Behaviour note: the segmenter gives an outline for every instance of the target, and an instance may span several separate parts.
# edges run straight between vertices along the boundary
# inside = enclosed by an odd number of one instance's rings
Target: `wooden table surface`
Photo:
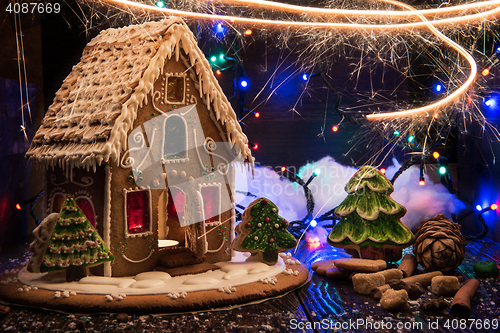
[[[44,310],[10,306],[12,311],[0,318],[0,330],[8,332],[62,332],[79,330],[89,332],[185,332],[287,332],[291,331],[320,332],[336,331],[341,332],[430,332],[434,331],[449,332],[473,332],[500,331],[500,327],[495,330],[493,324],[497,324],[500,319],[499,297],[500,279],[480,279],[481,285],[472,303],[472,316],[465,322],[452,316],[448,309],[439,314],[427,314],[420,311],[418,304],[398,313],[385,312],[372,297],[360,295],[354,292],[350,281],[331,280],[311,272],[311,280],[304,286],[284,296],[257,304],[239,306],[229,310],[205,311],[194,313],[151,315],[147,314],[129,315],[119,321],[116,314],[99,314],[73,315]],[[489,259],[500,263],[500,244],[485,239],[480,241],[472,241],[467,244],[466,258],[455,274],[474,278],[473,266],[475,262]],[[314,261],[349,256],[343,251],[324,244],[316,250],[309,249],[306,242],[301,242],[298,251],[292,255],[308,266]],[[28,255],[27,244],[23,244],[7,253],[0,254],[0,274],[26,260]],[[489,330],[479,329],[480,325],[487,322],[491,325]],[[429,299],[433,296],[428,293],[421,299]]]

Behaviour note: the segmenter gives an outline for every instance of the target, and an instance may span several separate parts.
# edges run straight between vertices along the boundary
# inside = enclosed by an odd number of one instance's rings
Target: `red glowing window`
[[[175,187],[171,187],[169,190],[169,198],[167,206],[167,211],[169,218],[177,218],[181,221],[184,216],[185,202],[185,194],[179,189]]]
[[[95,226],[95,214],[93,206],[89,199],[81,197],[76,199],[76,202],[89,221],[92,225],[93,226]]]
[[[127,229],[129,234],[133,234],[142,233],[150,230],[151,221],[150,202],[150,195],[149,191],[145,190],[146,191],[138,191],[128,192],[126,195],[126,209]]]
[[[201,192],[203,199],[204,214],[205,216],[205,222],[209,222],[220,221],[220,191],[218,186],[210,186],[208,187],[202,187]]]

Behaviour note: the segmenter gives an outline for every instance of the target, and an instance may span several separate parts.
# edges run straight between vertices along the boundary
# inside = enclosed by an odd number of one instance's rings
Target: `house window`
[[[85,197],[76,197],[76,202],[91,224],[95,227],[95,223],[96,219],[94,208],[92,203],[89,198]]]
[[[53,213],[60,213],[62,209],[63,205],[65,201],[65,194],[61,193],[57,193],[53,195],[51,202],[50,212]]]
[[[125,229],[126,237],[144,236],[152,234],[151,229],[152,225],[151,218],[151,194],[149,190],[136,190],[134,191],[130,191],[124,192],[125,196],[125,204],[126,224]]]
[[[167,103],[171,103],[184,104],[185,98],[185,75],[166,75],[166,85],[165,98]]]
[[[176,218],[180,220],[178,221],[183,221],[184,217],[185,201],[185,195],[179,188],[175,187],[170,187],[170,197],[168,200],[167,210],[169,218]]]
[[[176,115],[172,115],[167,118],[165,122],[164,132],[163,151],[163,157],[166,162],[174,160],[178,160],[182,161],[187,158],[187,128],[185,120],[180,116]]]
[[[203,199],[203,205],[205,220],[206,223],[220,222],[221,206],[221,194],[220,192],[221,188],[221,184],[213,184],[211,185],[202,186],[200,191]]]

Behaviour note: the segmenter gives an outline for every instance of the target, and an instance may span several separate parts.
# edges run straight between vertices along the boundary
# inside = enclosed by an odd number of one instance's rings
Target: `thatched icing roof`
[[[103,31],[85,47],[81,60],[63,82],[33,139],[31,146],[26,155],[30,159],[46,165],[81,166],[89,168],[110,160],[117,161],[127,147],[127,136],[137,116],[137,111],[147,100],[147,96],[151,93],[154,83],[162,73],[165,62],[172,58],[178,61],[182,51],[197,77],[196,82],[200,96],[219,122],[225,133],[222,138],[237,145],[241,151],[244,159],[254,164],[249,148],[245,144],[248,140],[243,133],[233,110],[212,72],[210,65],[197,45],[194,35],[182,20],[175,18]]]

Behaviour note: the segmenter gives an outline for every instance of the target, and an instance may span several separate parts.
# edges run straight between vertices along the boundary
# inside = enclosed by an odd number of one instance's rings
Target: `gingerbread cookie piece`
[[[333,261],[336,267],[357,272],[364,272],[368,273],[375,272],[386,269],[388,264],[383,260],[379,260],[359,259],[351,258],[353,259],[337,259]]]
[[[249,252],[253,255],[259,255],[264,263],[272,265],[278,261],[278,256],[280,252],[284,252],[296,246],[297,242],[293,236],[287,229],[289,225],[288,221],[278,215],[278,207],[268,199],[260,198],[250,204],[246,209],[242,217],[242,221],[235,229],[238,235],[231,244],[232,248],[236,251],[243,252]]]

